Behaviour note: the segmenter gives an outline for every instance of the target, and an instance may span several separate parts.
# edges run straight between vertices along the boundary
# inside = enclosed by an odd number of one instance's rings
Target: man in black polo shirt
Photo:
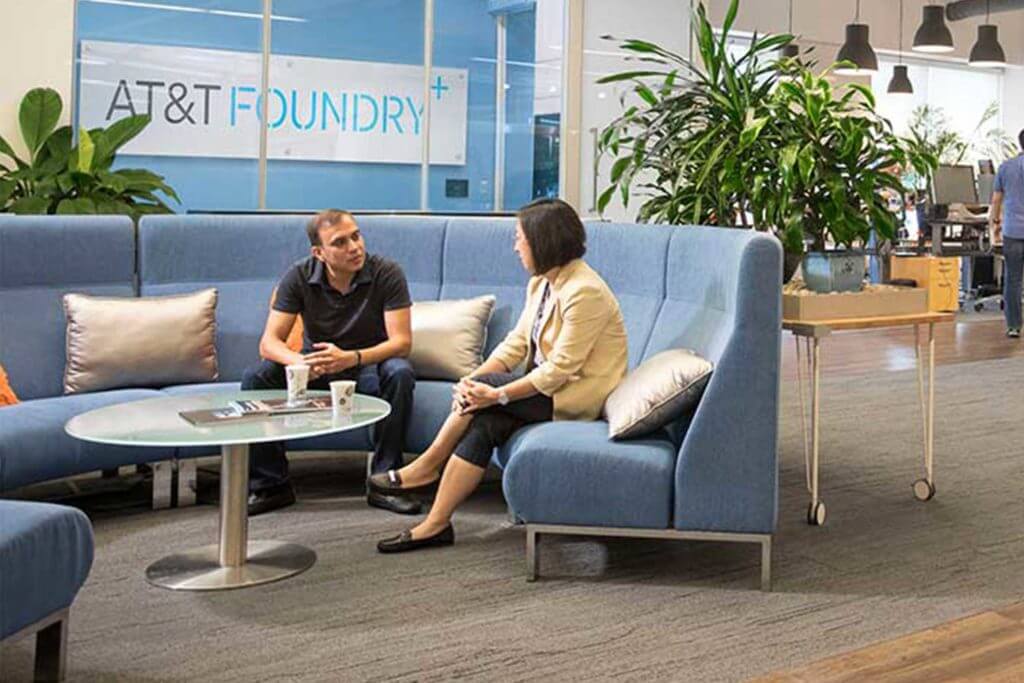
[[[286,387],[285,365],[304,363],[310,365],[310,388],[327,389],[330,382],[339,379],[357,380],[357,392],[381,397],[391,404],[391,414],[375,427],[375,449],[371,469],[374,474],[401,467],[405,434],[411,413],[415,375],[406,357],[411,349],[410,297],[404,274],[396,263],[375,255],[368,255],[356,221],[348,211],[328,210],[315,216],[306,227],[312,255],[294,264],[281,279],[260,345],[261,364],[244,372],[241,389],[269,389]],[[292,504],[296,498],[288,474],[284,442],[251,446],[249,512],[250,516]],[[368,499],[369,504],[405,514],[419,513],[420,502],[399,496],[382,496],[371,490]],[[285,343],[298,315],[302,316],[304,329],[302,354],[292,351]]]

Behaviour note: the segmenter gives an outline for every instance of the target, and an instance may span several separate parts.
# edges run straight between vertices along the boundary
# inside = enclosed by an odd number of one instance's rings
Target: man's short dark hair
[[[1024,130],[1020,130],[1022,131],[1019,134],[1018,139],[1021,149],[1024,150]]]
[[[308,238],[312,246],[321,246],[321,241],[319,231],[325,227],[333,226],[348,220],[354,220],[352,213],[346,210],[334,209],[329,209],[320,212],[309,221],[306,228]]]
[[[534,261],[535,274],[541,274],[581,257],[586,253],[586,233],[578,214],[571,206],[562,200],[545,198],[534,201],[519,210],[518,218]]]

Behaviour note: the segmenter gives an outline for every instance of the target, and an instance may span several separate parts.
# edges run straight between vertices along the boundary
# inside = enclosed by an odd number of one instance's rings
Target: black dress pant
[[[504,406],[497,404],[475,413],[468,429],[454,450],[454,454],[460,458],[482,468],[487,466],[492,456],[494,448],[501,446],[519,429],[529,424],[549,421],[553,420],[553,403],[551,398],[542,394],[537,394],[521,400],[510,402]],[[518,379],[522,376],[514,373],[491,373],[476,377],[475,380],[494,387],[500,387]]]
[[[321,376],[309,382],[309,389],[328,390],[330,382],[338,380],[355,380],[357,393],[380,397],[391,405],[391,414],[374,426],[374,454],[371,466],[372,474],[402,467],[404,442],[412,412],[415,374],[410,363],[404,358],[392,358],[376,365],[371,365],[337,374]],[[250,446],[250,491],[256,491],[280,485],[288,481],[288,466],[284,442],[261,443]],[[244,371],[241,389],[248,390],[285,389],[287,384],[284,365],[264,359],[260,364]]]

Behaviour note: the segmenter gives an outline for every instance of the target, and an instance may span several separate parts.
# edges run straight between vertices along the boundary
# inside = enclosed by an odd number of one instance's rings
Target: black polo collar
[[[363,267],[357,273],[353,279],[352,284],[352,290],[356,285],[365,284],[369,284],[373,282],[373,260],[371,256],[367,254]],[[326,274],[326,269],[322,261],[313,257],[313,267],[309,277],[307,279],[308,283],[323,286],[329,286]]]

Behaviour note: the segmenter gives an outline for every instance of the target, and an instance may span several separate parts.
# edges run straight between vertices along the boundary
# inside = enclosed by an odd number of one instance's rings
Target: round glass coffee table
[[[248,510],[249,444],[304,438],[356,429],[378,422],[390,414],[390,405],[382,399],[357,394],[351,416],[335,416],[330,410],[314,412],[249,418],[206,426],[196,426],[181,417],[179,412],[224,408],[232,400],[285,398],[285,391],[228,391],[218,393],[156,398],[104,407],[72,418],[64,428],[69,435],[80,440],[111,445],[176,447],[217,446],[221,448],[219,543],[167,556],[149,566],[145,573],[149,583],[169,589],[198,591],[237,588],[272,582],[303,572],[315,563],[317,554],[313,550],[297,544],[275,541],[248,541]],[[310,392],[311,395],[323,395],[327,392]]]

